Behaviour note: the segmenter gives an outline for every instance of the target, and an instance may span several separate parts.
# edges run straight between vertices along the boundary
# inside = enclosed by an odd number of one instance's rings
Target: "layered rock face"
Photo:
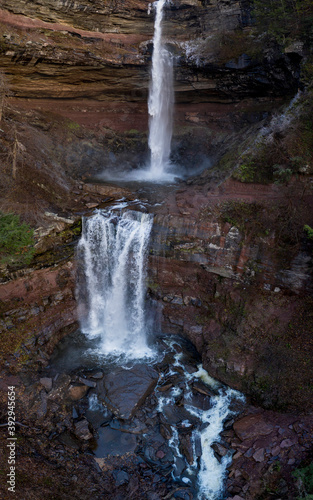
[[[147,109],[146,104],[154,17],[148,13],[148,2],[89,2],[85,0],[69,4],[65,1],[16,2],[3,0],[1,13],[1,29],[0,62],[8,77],[12,104],[21,110],[29,124],[29,133],[35,135],[38,128],[54,137],[53,148],[49,146],[49,156],[62,165],[69,177],[98,172],[109,164],[112,168],[123,159],[146,154]],[[159,236],[156,229],[153,252],[159,259],[153,273],[164,307],[165,326],[172,331],[188,334],[201,351],[205,348],[207,365],[224,381],[253,392],[251,373],[256,375],[256,392],[260,398],[261,389],[268,384],[268,369],[263,362],[266,358],[266,341],[261,348],[255,340],[262,337],[255,334],[252,341],[247,341],[251,332],[256,332],[263,320],[262,310],[269,314],[262,332],[270,321],[283,326],[273,330],[279,342],[279,330],[286,330],[292,315],[299,316],[301,305],[296,294],[292,300],[276,290],[289,290],[298,295],[311,286],[308,270],[309,255],[300,249],[288,265],[282,265],[273,249],[275,238],[270,231],[252,242],[231,224],[221,225],[214,215],[194,223],[210,197],[222,200],[223,193],[191,192],[178,194],[174,205],[168,204],[167,209],[173,217],[157,216],[158,233],[166,235],[158,247]],[[299,55],[292,53],[282,55],[273,49],[255,58],[242,54],[234,59],[233,52],[221,54],[218,49],[221,33],[231,35],[239,25],[242,29],[249,21],[249,3],[230,0],[207,2],[177,0],[166,7],[164,31],[167,47],[175,54],[177,62],[175,73],[177,107],[175,113],[173,155],[187,163],[201,165],[201,155],[218,156],[227,149],[232,139],[244,138],[244,131],[253,123],[260,121],[274,107],[273,98],[294,91],[297,86]],[[269,405],[285,405],[285,396],[280,394],[269,401]],[[271,199],[282,195],[271,188],[258,198]],[[238,193],[238,183],[231,198],[245,198],[247,192]],[[58,115],[73,121],[57,126]],[[233,334],[239,327],[243,333],[240,340]],[[272,315],[269,301],[276,301]],[[256,201],[253,192],[246,201]],[[23,124],[17,132],[22,135]]]
[[[210,191],[203,187],[178,191],[156,217],[152,237],[152,255],[150,259],[150,295],[157,300],[162,310],[163,331],[183,335],[192,341],[202,355],[205,367],[211,375],[231,386],[243,391],[251,397],[253,401],[265,407],[283,410],[299,410],[309,406],[312,375],[310,364],[312,354],[312,343],[310,339],[311,320],[307,313],[312,307],[311,294],[313,286],[311,268],[312,248],[305,238],[291,249],[286,240],[279,240],[278,235],[284,225],[282,214],[288,210],[284,202],[291,188],[295,199],[301,192],[301,183],[294,183],[292,187],[272,186],[251,186],[229,181],[222,188]],[[232,222],[231,208],[239,203],[239,211],[252,210],[243,217],[244,229],[237,220]],[[268,214],[269,210],[277,211],[280,226],[272,227],[269,217],[262,225],[260,214]],[[312,195],[308,192],[304,200],[303,211],[313,204]],[[289,235],[293,221],[287,217]],[[220,214],[228,210],[226,217]]]
[[[43,1],[34,3],[4,1],[0,15],[2,23],[1,65],[10,76],[10,83],[15,96],[37,98],[84,98],[105,100],[125,98],[132,101],[146,100],[153,31],[153,15],[148,13],[148,2],[116,2],[106,5],[101,2],[83,2],[71,4],[70,10],[67,2],[49,2]],[[253,63],[248,56],[235,61],[219,61],[216,51],[216,44],[221,33],[230,32],[239,26],[245,25],[249,18],[249,8],[247,2],[216,0],[209,4],[196,1],[185,2],[177,1],[166,7],[164,33],[169,48],[178,58],[175,80],[178,100],[186,101],[197,99],[204,102],[229,99],[247,96],[252,95],[280,94],[282,90],[293,90],[296,86],[297,61],[290,56],[281,57],[274,53],[269,54],[262,64]]]
[[[151,62],[154,15],[147,1],[135,1],[103,3],[84,0],[80,2],[52,2],[46,1],[28,2],[5,0],[0,9],[0,65],[7,76],[11,105],[28,113],[29,121],[36,121],[39,112],[44,127],[48,129],[60,116],[73,122],[71,128],[80,127],[78,140],[56,145],[63,154],[67,174],[74,176],[100,173],[105,166],[113,170],[116,163],[127,163],[129,156],[125,149],[132,152],[133,161],[131,168],[146,161],[148,120],[147,101]],[[164,18],[164,37],[167,49],[173,53],[175,60],[175,99],[173,161],[201,168],[203,160],[218,158],[225,152],[233,135],[268,116],[272,109],[281,104],[281,96],[294,93],[298,85],[299,54],[283,54],[273,48],[256,56],[244,55],[241,49],[229,50],[235,44],[231,37],[237,27],[243,28],[249,21],[249,5],[246,1],[218,0],[207,2],[178,0],[166,6]],[[112,147],[112,131],[120,137],[120,144]],[[197,144],[197,156],[193,155],[194,138]],[[86,139],[87,148],[82,147],[82,138]],[[222,54],[219,48],[225,45],[226,49]]]
[[[75,328],[77,316],[76,311],[76,303],[74,295],[75,283],[75,269],[72,261],[49,269],[33,270],[29,273],[14,280],[0,285],[1,315],[1,332],[2,344],[1,365],[13,373],[19,370],[21,366],[39,368],[47,363],[48,358],[57,342],[61,339],[63,335]]]
[[[302,236],[292,247],[280,233],[289,232],[288,214],[313,212],[312,195],[297,181],[289,186],[249,186],[231,181],[212,191],[205,174],[192,185],[165,197],[166,201],[156,214],[149,265],[149,295],[162,309],[162,331],[182,335],[191,340],[198,350],[209,373],[223,382],[243,391],[257,404],[267,408],[299,412],[312,409],[312,303],[311,244]],[[15,135],[19,148],[18,167],[25,163],[25,169],[17,169],[21,181],[26,170],[32,172],[28,188],[36,183],[35,198],[47,199],[47,180],[36,175],[44,169],[58,175],[62,164],[62,175],[49,186],[51,199],[62,179],[97,173],[107,166],[112,168],[123,160],[131,168],[142,161],[146,153],[147,109],[146,104],[152,46],[153,16],[148,14],[148,2],[57,1],[39,0],[35,2],[3,0],[0,13],[0,64],[7,75],[10,91],[9,102],[16,110],[6,109],[6,123],[1,128],[3,148],[0,157],[9,158],[15,143],[11,123],[16,125]],[[248,3],[229,0],[177,1],[168,6],[165,15],[166,46],[176,57],[175,77],[176,107],[174,123],[173,158],[200,167],[202,159],[217,158],[233,144],[246,138],[247,130],[267,116],[283,97],[294,93],[298,85],[298,69],[301,56],[293,52],[282,54],[271,48],[264,54],[253,57],[241,51],[218,51],[222,35],[227,38],[238,25],[242,28],[250,21]],[[46,365],[53,348],[63,335],[77,326],[72,238],[64,253],[58,253],[63,244],[57,237],[55,245],[43,249],[36,268],[11,275],[0,287],[2,344],[4,372],[34,371]],[[234,495],[247,492],[248,474],[241,472],[254,466],[251,500],[260,492],[260,480],[274,460],[280,460],[287,473],[304,458],[310,446],[307,431],[297,425],[297,418],[292,416],[282,420],[260,411],[261,429],[265,420],[269,437],[263,441],[256,440],[260,427],[246,436],[238,424],[225,438],[236,452],[228,487]],[[131,200],[131,193],[69,184],[68,189],[81,214],[121,195]],[[256,207],[241,224],[221,210],[220,204],[239,201]],[[88,423],[85,417],[75,429],[81,439],[89,439]],[[38,407],[38,420],[43,419],[47,408],[45,393],[40,386],[42,402]],[[7,174],[11,178],[11,165],[8,161]],[[289,427],[284,440],[280,437],[285,431],[283,427]],[[47,419],[47,436],[52,432]],[[272,213],[273,219],[264,217],[264,213]]]

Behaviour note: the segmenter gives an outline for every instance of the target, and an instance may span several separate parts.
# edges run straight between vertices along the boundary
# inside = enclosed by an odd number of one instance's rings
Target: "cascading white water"
[[[244,402],[244,396],[236,390],[224,387],[210,376],[202,366],[198,364],[198,371],[190,374],[184,369],[184,365],[181,360],[183,356],[183,352],[179,352],[175,354],[175,361],[171,370],[168,375],[175,375],[175,366],[185,375],[185,387],[172,387],[169,394],[166,398],[163,392],[157,393],[158,399],[158,405],[157,409],[161,414],[167,405],[175,405],[176,399],[184,394],[185,403],[184,408],[201,422],[204,428],[201,432],[196,428],[192,430],[193,462],[183,473],[178,475],[183,483],[190,484],[192,475],[197,474],[198,500],[219,500],[222,496],[227,467],[231,460],[231,453],[228,454],[218,461],[211,446],[214,442],[218,442],[223,428],[223,422],[233,413],[230,408],[231,402],[235,400]],[[194,406],[191,401],[192,391],[190,383],[195,379],[199,379],[215,391],[216,395],[211,397],[211,407],[207,411]],[[179,435],[175,426],[171,424],[172,437],[169,441],[169,445],[172,449],[175,459],[175,467],[177,457],[182,458],[179,447]],[[195,449],[195,444],[197,440],[201,442],[201,450],[200,471]],[[164,341],[172,349],[174,341]],[[193,425],[189,422],[185,421],[185,428]]]
[[[144,301],[145,289],[145,259],[152,223],[152,215],[131,211],[127,211],[120,215],[115,212],[98,211],[94,216],[84,220],[82,236],[78,246],[78,255],[83,264],[82,275],[79,286],[79,312],[82,331],[90,336],[101,336],[101,352],[105,354],[124,354],[131,358],[139,358],[152,354],[147,344]]]
[[[163,8],[168,0],[158,0],[155,4],[156,15],[154,27],[153,50],[151,77],[148,104],[148,109],[150,117],[149,126],[149,138],[148,142],[151,154],[151,160],[149,174],[151,178],[160,179],[167,171],[170,163],[169,159],[171,151],[172,125],[173,105],[174,100],[173,79],[173,63],[171,54],[166,49],[163,44],[162,37],[162,30]]]
[[[216,500],[220,498],[223,491],[224,482],[227,466],[231,461],[231,455],[227,455],[218,461],[211,446],[215,442],[219,440],[219,436],[223,429],[223,423],[228,416],[232,414],[229,407],[232,399],[237,399],[243,401],[244,397],[238,392],[229,388],[226,390],[220,389],[218,395],[211,398],[212,407],[209,411],[204,411],[188,406],[186,406],[190,413],[196,415],[202,419],[203,424],[208,424],[200,435],[201,440],[202,454],[200,464],[200,470],[198,475],[199,487],[199,500]]]

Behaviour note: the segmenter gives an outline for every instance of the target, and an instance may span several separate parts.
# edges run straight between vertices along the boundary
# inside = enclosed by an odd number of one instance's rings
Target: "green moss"
[[[304,84],[308,86],[308,87],[312,87],[313,83],[313,55],[310,55],[304,62],[302,66],[301,78]]]
[[[243,183],[262,183],[266,184],[273,181],[274,177],[274,170],[273,166],[277,159],[272,149],[272,147],[265,143],[261,142],[254,149],[253,154],[250,150],[247,152],[239,155],[239,165],[233,174],[233,177]]]
[[[261,141],[252,147],[251,145],[242,153],[237,155],[237,167],[232,176],[237,180],[244,183],[258,183],[267,184],[273,182],[280,184],[287,184],[294,174],[310,175],[313,171],[313,91],[308,91],[289,112],[293,114],[292,126],[286,128],[282,134],[275,134],[271,140]]]
[[[306,232],[308,239],[313,240],[313,229],[308,225],[304,225],[304,231]]]
[[[237,156],[237,149],[228,152],[224,154],[220,161],[218,162],[217,169],[218,170],[226,173],[233,169],[234,167]]]
[[[226,32],[218,35],[218,45],[217,54],[221,62],[227,63],[229,60],[238,59],[243,54],[247,54],[252,60],[258,60],[262,58],[262,53],[263,45],[261,41],[258,37],[255,37],[252,30],[248,31],[243,31],[242,29],[238,29],[231,32]]]
[[[199,325],[204,326],[215,316],[214,312],[212,308],[208,307],[206,312],[202,314],[197,314],[199,315],[195,316],[195,322]]]
[[[249,235],[255,237],[265,237],[269,232],[265,219],[263,219],[263,214],[264,208],[262,205],[254,203],[248,203],[235,200],[223,203],[219,207],[221,222],[226,222],[238,228],[241,233],[245,235]]]
[[[238,180],[245,183],[249,183],[254,182],[256,173],[257,166],[255,160],[251,159],[249,160],[243,161],[243,162],[235,172],[234,171],[233,177]]]
[[[34,235],[33,230],[29,225],[20,222],[19,216],[11,213],[6,213],[0,212],[0,256],[2,264],[7,264],[28,265],[31,261],[34,254]]]
[[[71,121],[69,122],[68,122],[67,126],[69,130],[74,132],[79,130],[80,129],[80,125],[77,122]]]
[[[82,229],[82,221],[80,218],[80,220],[76,222],[72,225],[59,233],[58,234],[57,236],[63,240],[65,241],[70,237],[72,240],[74,236],[75,237],[80,236]]]
[[[149,278],[147,285],[148,288],[153,291],[157,291],[159,287],[159,284],[150,279]]]
[[[297,498],[302,499],[306,499],[313,498],[313,462],[305,467],[296,469],[292,474],[298,481],[299,489],[301,491],[301,495]]]
[[[308,43],[312,42],[313,5],[311,0],[285,0],[273,2],[273,0],[253,0],[253,14],[255,21],[256,30],[260,33],[266,33],[277,40],[281,44],[286,45],[295,40],[302,40]]]

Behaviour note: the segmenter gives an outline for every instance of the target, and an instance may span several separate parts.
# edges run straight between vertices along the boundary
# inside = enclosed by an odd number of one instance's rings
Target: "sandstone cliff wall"
[[[28,122],[40,122],[40,128],[58,128],[59,116],[73,122],[69,124],[75,139],[64,143],[63,131],[56,131],[56,149],[60,154],[69,175],[78,176],[98,173],[105,168],[114,169],[116,165],[126,162],[128,168],[144,163],[147,157],[147,136],[148,124],[147,101],[150,72],[154,16],[148,13],[149,2],[129,0],[104,3],[84,0],[77,2],[41,0],[34,2],[4,0],[0,12],[0,69],[6,74],[8,91],[7,105],[26,113]],[[234,134],[265,118],[289,95],[293,95],[298,87],[300,55],[292,53],[283,54],[273,46],[252,56],[243,54],[240,43],[231,37],[246,37],[245,26],[250,22],[249,4],[245,1],[227,0],[201,1],[195,0],[181,1],[177,0],[166,7],[164,21],[164,34],[167,47],[175,57],[175,99],[173,161],[201,168],[203,162],[214,161],[226,151]],[[128,151],[132,152],[133,164],[128,164]],[[253,44],[248,37],[246,46]]]
[[[148,2],[118,1],[105,4],[101,2],[70,2],[65,1],[15,2],[5,0],[0,11],[1,30],[0,65],[8,75],[11,88],[15,96],[22,98],[79,98],[105,100],[146,100],[153,35],[153,14],[148,14]],[[197,101],[202,102],[236,100],[253,95],[270,96],[288,92],[293,93],[297,85],[299,59],[292,54],[284,55],[274,50],[254,61],[248,55],[233,59],[233,53],[219,57],[220,36],[224,33],[230,33],[237,27],[244,27],[249,19],[249,9],[246,2],[216,0],[210,3],[193,0],[184,2],[177,0],[165,8],[164,35],[169,49],[174,53],[177,63],[175,78],[177,101]]]
[[[312,259],[312,246],[304,237],[292,248],[278,239],[281,228],[277,225],[271,228],[269,218],[262,230],[256,212],[245,215],[244,228],[237,224],[226,222],[221,215],[223,208],[239,203],[243,211],[247,207],[268,211],[277,207],[287,210],[284,200],[290,188],[279,186],[249,186],[231,181],[215,192],[196,189],[190,192],[182,189],[176,196],[176,209],[172,198],[170,213],[156,215],[152,236],[152,247],[149,265],[150,280],[149,285],[150,296],[157,301],[162,311],[162,331],[183,335],[192,341],[202,356],[205,367],[211,375],[231,386],[243,391],[256,403],[265,407],[283,410],[298,410],[310,406],[311,383],[313,374],[310,364],[313,348],[311,339],[312,319],[308,312],[312,310],[311,296],[313,285],[311,265]],[[313,204],[312,196],[309,192],[304,201],[304,211]],[[301,184],[294,183],[292,188],[295,199],[301,193]]]

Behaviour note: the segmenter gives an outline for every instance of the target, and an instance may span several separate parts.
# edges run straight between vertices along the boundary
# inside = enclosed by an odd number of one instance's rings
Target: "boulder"
[[[198,381],[193,382],[192,387],[193,392],[197,392],[203,395],[211,397],[216,395],[217,393],[217,391],[203,383],[203,382],[196,380]]]
[[[71,378],[66,374],[61,374],[57,379],[55,384],[55,388],[50,391],[49,394],[49,400],[55,401],[58,400],[63,400],[68,389],[68,387],[71,381]]]
[[[273,424],[266,422],[263,418],[261,414],[253,415],[244,417],[236,422],[233,427],[236,434],[242,441],[246,439],[254,438],[258,438],[260,436],[264,436],[270,434],[274,428]]]
[[[112,429],[108,426],[104,427],[101,427],[98,431],[97,447],[93,450],[96,457],[100,458],[116,456],[122,456],[126,454],[133,454],[137,446],[137,440],[135,435],[133,434],[122,432],[118,430]]]
[[[120,486],[129,482],[129,476],[125,471],[121,470],[115,470],[113,471],[113,475],[115,482],[116,486]]]
[[[95,388],[96,386],[96,382],[92,381],[89,380],[83,377],[79,377],[79,382],[80,382],[85,385],[89,387]]]
[[[86,441],[92,438],[93,436],[89,429],[88,421],[84,418],[74,424],[74,433],[79,439],[86,440]]]
[[[71,385],[68,390],[68,394],[69,398],[73,401],[76,401],[82,399],[86,394],[89,389],[90,388],[86,385]]]
[[[218,456],[223,457],[228,453],[228,449],[220,443],[218,442],[216,442],[212,444],[211,447]]]
[[[40,380],[39,380],[41,384],[46,390],[48,393],[52,388],[52,378],[46,377],[42,377],[44,378],[40,378]]]
[[[199,419],[194,415],[190,414],[187,409],[184,408],[184,406],[180,406],[173,404],[168,404],[162,408],[162,414],[164,418],[166,423],[170,425],[176,425],[176,426],[180,423],[184,421],[188,421],[191,425],[196,423]]]
[[[263,462],[264,460],[264,448],[260,448],[262,449],[257,450],[253,455],[254,460],[257,462]]]
[[[189,434],[185,434],[187,435],[180,435],[179,438],[180,443],[179,446],[180,452],[186,457],[187,461],[190,465],[193,463],[194,459],[193,453],[193,449],[191,437]]]
[[[135,412],[143,403],[147,397],[153,390],[158,380],[158,372],[151,367],[139,364],[128,370],[122,367],[117,368],[108,374],[98,383],[99,399],[104,402],[114,414],[124,419],[128,419],[132,417]]]

